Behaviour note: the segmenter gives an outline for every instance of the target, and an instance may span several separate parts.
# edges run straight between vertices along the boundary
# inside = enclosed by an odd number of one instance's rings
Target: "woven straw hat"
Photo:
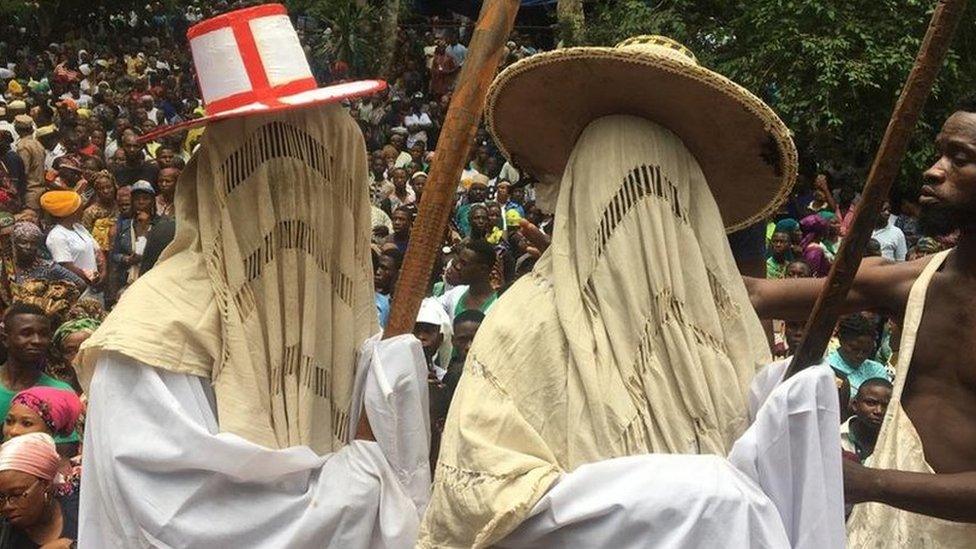
[[[698,161],[720,208],[724,225],[729,232],[747,227],[768,216],[787,198],[797,174],[797,153],[786,125],[763,101],[727,78],[699,65],[693,53],[678,42],[662,36],[637,36],[613,47],[578,47],[537,54],[515,63],[499,74],[489,90],[486,112],[488,128],[508,160],[539,178],[560,179],[578,137],[590,122],[607,115],[628,114],[647,118],[677,134]]]

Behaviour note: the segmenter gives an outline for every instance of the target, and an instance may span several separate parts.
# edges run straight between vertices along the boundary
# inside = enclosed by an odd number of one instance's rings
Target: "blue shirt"
[[[857,367],[853,367],[846,362],[841,356],[838,350],[834,350],[828,355],[827,360],[828,363],[838,376],[846,378],[850,384],[851,397],[855,396],[859,387],[864,381],[874,378],[880,378],[890,380],[888,371],[886,367],[880,363],[870,359],[866,360]]]
[[[390,296],[382,294],[378,292],[374,292],[374,299],[377,310],[379,323],[381,328],[385,328],[386,327],[390,311]]]

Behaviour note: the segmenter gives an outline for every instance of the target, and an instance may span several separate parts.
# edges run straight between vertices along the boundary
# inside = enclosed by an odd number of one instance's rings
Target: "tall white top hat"
[[[189,29],[187,33],[201,93],[207,112],[206,116],[159,128],[142,136],[139,141],[150,141],[169,133],[232,117],[336,102],[378,92],[386,88],[386,82],[379,80],[362,80],[319,88],[313,76],[295,30],[284,6],[280,4],[265,4],[231,12],[203,21]]]

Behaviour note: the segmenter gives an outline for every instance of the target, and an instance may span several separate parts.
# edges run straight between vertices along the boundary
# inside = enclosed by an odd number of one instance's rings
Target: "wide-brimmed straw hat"
[[[538,54],[516,62],[499,74],[489,90],[486,111],[488,129],[509,161],[537,177],[560,180],[577,139],[588,124],[601,117],[623,113],[646,118],[674,132],[697,159],[721,211],[724,225],[729,232],[752,225],[768,216],[787,198],[797,174],[797,153],[786,125],[762,100],[725,77],[699,65],[693,53],[673,39],[657,36],[638,36],[612,47],[576,47]]]
[[[382,91],[387,87],[383,80],[364,80],[319,87],[314,78],[298,36],[282,4],[264,4],[227,13],[201,22],[189,29],[187,33],[202,98],[206,106],[206,116],[158,128],[140,137],[139,141],[144,143],[173,132],[229,118],[333,103]]]

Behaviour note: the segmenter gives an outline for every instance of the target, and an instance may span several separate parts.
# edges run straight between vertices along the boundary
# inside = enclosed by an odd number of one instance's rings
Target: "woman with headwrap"
[[[0,536],[7,539],[9,547],[68,547],[78,538],[78,496],[76,492],[58,497],[60,458],[56,450],[54,441],[49,434],[36,432],[9,439],[0,448],[0,511],[6,520],[4,531]]]
[[[55,387],[35,386],[20,392],[12,399],[11,405],[3,424],[3,437],[4,441],[32,433],[44,433],[54,438],[57,450],[61,458],[59,468],[62,480],[58,488],[58,495],[66,495],[80,488],[81,474],[79,449],[80,445],[80,420],[84,411],[84,407],[79,397],[72,391]]]
[[[97,320],[92,318],[79,318],[64,322],[55,332],[52,339],[51,350],[54,359],[49,364],[47,370],[48,375],[69,383],[80,393],[81,389],[74,370],[72,364],[81,344],[91,336],[101,323]]]
[[[794,257],[798,257],[802,256],[803,250],[802,246],[803,234],[799,222],[792,218],[784,218],[776,222],[774,232],[782,232],[790,235],[790,254]]]
[[[102,251],[106,253],[111,252],[112,242],[110,234],[119,216],[119,209],[116,199],[117,187],[114,176],[108,170],[102,170],[93,176],[93,183],[95,194],[94,202],[84,210],[81,222],[92,235]]]
[[[803,218],[800,224],[804,234],[803,240],[801,244],[803,260],[810,266],[813,277],[818,278],[826,276],[829,272],[831,264],[828,258],[826,248],[821,242],[828,235],[829,228],[828,221],[818,215],[814,214]]]
[[[22,221],[14,224],[12,236],[15,262],[13,277],[13,282],[18,285],[23,285],[33,281],[55,282],[62,281],[68,282],[76,286],[82,291],[85,287],[85,283],[81,278],[61,265],[42,258],[39,254],[39,247],[44,235],[40,228],[34,223]]]
[[[817,214],[822,218],[827,221],[828,226],[828,230],[826,235],[821,242],[825,249],[828,260],[833,262],[840,245],[841,239],[841,220],[836,214],[830,211],[822,211]]]
[[[54,318],[60,318],[76,300],[78,296],[86,287],[82,279],[61,265],[39,255],[39,243],[44,236],[36,225],[29,222],[19,222],[14,225],[12,236],[14,258],[13,270],[7,275],[13,299],[38,305]]]

